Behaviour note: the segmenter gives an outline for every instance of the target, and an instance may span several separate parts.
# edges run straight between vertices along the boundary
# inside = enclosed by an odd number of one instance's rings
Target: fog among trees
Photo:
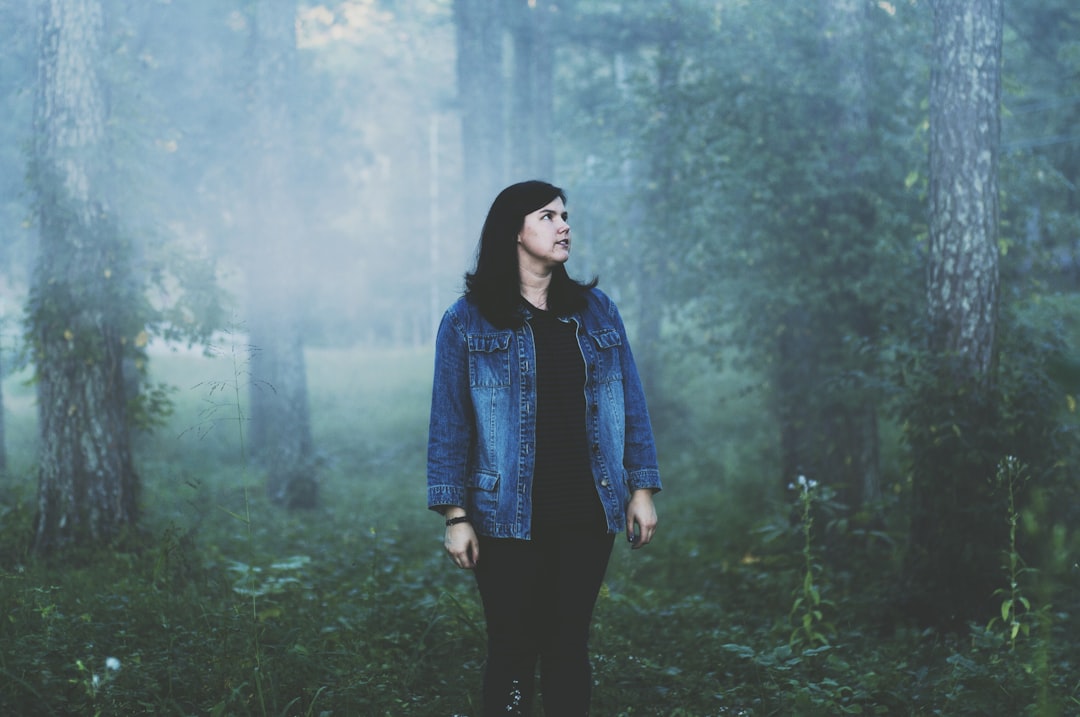
[[[571,275],[598,279],[625,316],[653,415],[664,483],[656,545],[614,559],[597,611],[593,642],[597,715],[1079,714],[1080,456],[1076,439],[1080,351],[1080,11],[1071,0],[337,0],[0,0],[0,590],[10,618],[0,628],[0,710],[7,714],[476,715],[483,618],[469,576],[452,570],[440,553],[440,524],[423,507],[423,461],[435,326],[462,289],[488,205],[504,185],[537,177],[565,187],[574,237]]]

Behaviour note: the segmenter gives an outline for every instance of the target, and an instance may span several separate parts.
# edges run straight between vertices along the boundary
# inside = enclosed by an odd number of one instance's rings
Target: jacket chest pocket
[[[468,334],[467,341],[469,356],[469,374],[471,387],[509,387],[511,382],[509,345],[510,346],[511,332]]]
[[[618,330],[611,328],[601,328],[588,332],[597,356],[596,379],[599,383],[622,380],[621,370],[620,351],[622,347],[622,340]]]

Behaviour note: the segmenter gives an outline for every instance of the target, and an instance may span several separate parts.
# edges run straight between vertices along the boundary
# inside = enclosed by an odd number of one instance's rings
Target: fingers
[[[470,563],[467,567],[471,568],[475,568],[479,561],[479,542],[474,533],[469,549]]]
[[[479,544],[475,531],[471,525],[466,523],[447,527],[444,542],[445,547],[452,561],[459,567],[463,569],[474,569],[479,559]]]
[[[633,496],[627,508],[627,537],[633,549],[638,549],[650,543],[655,535],[658,522],[657,516],[651,493],[647,491],[636,491]]]
[[[628,539],[631,543],[633,549],[641,548],[650,543],[655,535],[657,524],[655,518],[651,521],[635,517],[628,520]]]

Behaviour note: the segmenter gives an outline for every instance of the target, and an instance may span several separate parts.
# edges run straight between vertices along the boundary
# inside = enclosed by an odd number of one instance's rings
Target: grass
[[[321,455],[321,508],[289,514],[264,500],[261,475],[242,461],[234,405],[206,388],[237,375],[228,351],[214,358],[182,354],[154,357],[156,379],[176,385],[176,410],[168,427],[137,440],[138,462],[145,486],[142,530],[121,549],[84,551],[54,561],[35,558],[24,552],[33,516],[32,390],[15,376],[4,383],[12,467],[3,486],[0,568],[0,715],[124,715],[427,716],[475,715],[484,648],[482,614],[470,574],[454,569],[442,553],[442,524],[424,509],[424,461],[431,358],[425,350],[361,351],[309,352],[315,439]],[[663,405],[657,415],[668,491],[658,499],[663,529],[654,545],[632,554],[619,543],[595,613],[593,639],[595,687],[593,714],[603,717],[658,715],[1080,715],[1080,648],[1076,642],[1077,571],[1054,577],[1050,618],[1011,648],[1001,636],[974,625],[970,635],[954,636],[912,629],[886,610],[897,548],[881,542],[835,562],[816,545],[835,629],[827,645],[806,649],[791,645],[789,614],[805,572],[805,534],[787,518],[796,496],[761,487],[752,470],[763,427],[748,418],[752,395],[726,413],[668,425]],[[738,396],[738,381],[731,376],[697,380],[693,391]],[[741,436],[742,446],[710,449],[695,463],[696,448],[709,434]]]

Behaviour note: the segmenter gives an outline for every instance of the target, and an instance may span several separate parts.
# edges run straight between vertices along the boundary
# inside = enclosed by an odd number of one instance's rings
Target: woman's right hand
[[[468,522],[464,522],[446,527],[444,545],[452,561],[459,567],[465,569],[471,569],[475,568],[479,558],[479,543],[474,527]]]

